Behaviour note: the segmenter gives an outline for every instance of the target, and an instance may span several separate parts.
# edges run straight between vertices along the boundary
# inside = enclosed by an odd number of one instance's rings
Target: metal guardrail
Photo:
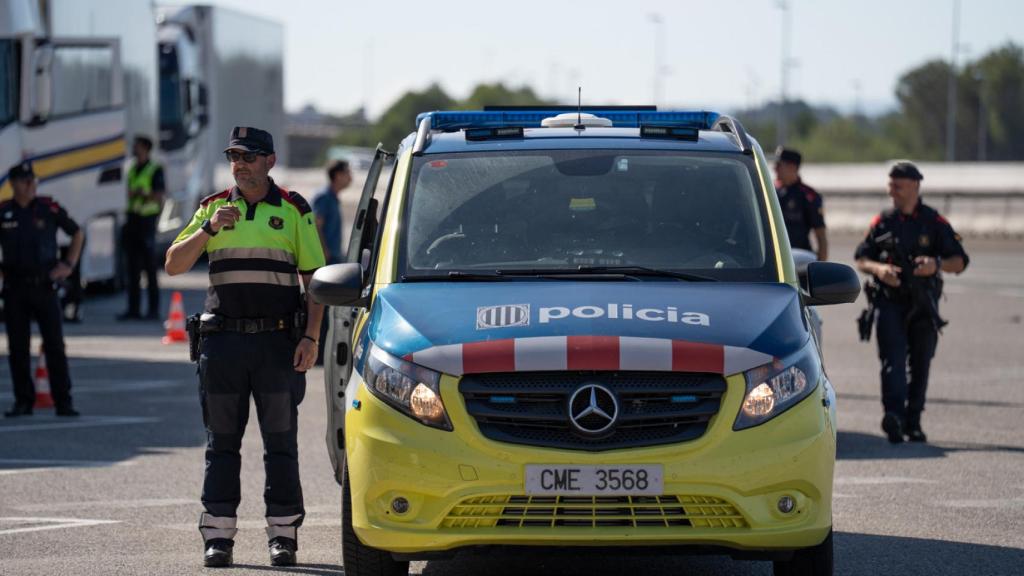
[[[995,191],[987,190],[983,191],[939,190],[928,189],[921,192],[924,201],[938,210],[953,222],[958,231],[977,235],[1024,236],[1024,190]],[[883,191],[819,189],[824,198],[828,225],[837,229],[862,230],[875,212],[889,206],[888,194]]]

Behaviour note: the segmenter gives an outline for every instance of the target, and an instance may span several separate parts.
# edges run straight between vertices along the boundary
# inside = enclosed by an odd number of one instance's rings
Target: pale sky
[[[452,97],[465,97],[476,83],[500,81],[513,86],[528,84],[542,95],[575,102],[576,86],[582,84],[584,104],[646,104],[654,102],[657,37],[661,36],[665,69],[661,83],[661,105],[729,110],[779,98],[783,20],[780,0],[590,0],[519,0],[500,2],[484,0],[211,0],[215,3],[278,20],[285,25],[285,105],[290,112],[310,103],[322,111],[345,114],[364,104],[373,118],[408,90],[420,90],[437,80]],[[953,0],[788,0],[790,23],[790,97],[850,110],[857,105],[871,113],[895,106],[894,87],[900,73],[933,58],[948,59],[952,52]],[[1024,46],[1024,0],[963,0],[960,9],[960,63],[1011,41]]]

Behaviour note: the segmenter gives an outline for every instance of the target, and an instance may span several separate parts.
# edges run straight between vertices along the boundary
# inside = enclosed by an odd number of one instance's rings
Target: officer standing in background
[[[37,183],[31,162],[26,161],[9,169],[8,178],[13,189],[13,198],[0,204],[0,248],[3,254],[2,266],[4,310],[7,332],[10,370],[12,375],[15,403],[5,417],[32,415],[36,392],[30,369],[31,318],[36,318],[42,339],[57,416],[79,416],[72,404],[69,373],[62,330],[62,314],[56,284],[70,276],[80,256],[84,240],[83,233],[62,207],[50,198],[36,195]],[[57,231],[58,227],[72,238],[65,260],[58,260]]]
[[[326,263],[331,264],[341,263],[345,259],[341,252],[342,222],[340,195],[352,182],[352,176],[349,163],[342,160],[338,160],[331,163],[327,170],[328,184],[315,195],[312,202],[312,206],[316,217],[316,223],[323,245]]]
[[[152,140],[144,136],[136,136],[133,145],[134,162],[128,172],[128,196],[127,219],[123,232],[123,241],[126,252],[129,278],[128,285],[128,307],[125,313],[118,316],[119,320],[141,319],[140,308],[140,276],[144,271],[147,281],[148,303],[146,319],[153,320],[159,319],[159,289],[157,281],[157,266],[155,245],[157,224],[165,192],[164,172],[161,166],[150,158],[153,145]]]
[[[881,426],[891,444],[903,442],[905,436],[910,441],[927,442],[921,426],[921,414],[924,409],[930,364],[936,348],[939,330],[946,324],[938,315],[938,302],[942,289],[941,272],[962,273],[969,261],[959,237],[945,218],[920,200],[920,186],[923,176],[914,164],[902,160],[890,169],[888,190],[894,206],[877,215],[855,253],[858,270],[874,276],[873,302],[877,317],[877,336],[881,370],[882,400],[885,413]]]
[[[828,243],[824,217],[822,197],[812,188],[804,183],[799,174],[803,156],[795,150],[779,147],[776,151],[775,169],[777,177],[775,184],[791,247],[816,252],[818,261],[825,261],[828,257]],[[809,238],[812,230],[816,240],[817,250],[812,250]]]
[[[297,408],[305,393],[305,372],[314,365],[323,307],[310,299],[303,302],[299,278],[308,286],[312,273],[325,262],[312,211],[300,195],[279,188],[267,174],[276,162],[272,135],[253,127],[235,127],[225,150],[237,186],[205,198],[194,216],[168,251],[164,269],[172,275],[189,271],[203,252],[209,253],[209,290],[199,329],[201,333],[199,372],[202,409],[207,433],[206,464],[202,500],[205,511],[199,521],[205,549],[205,566],[229,566],[232,562],[233,539],[237,531],[236,511],[240,501],[240,446],[248,418],[250,394],[254,398],[264,445],[266,518],[271,563],[280,567],[296,563],[297,530],[304,518],[297,445]]]
[[[328,183],[323,189],[314,196],[312,204],[327,264],[336,264],[344,261],[344,257],[341,252],[342,222],[340,195],[352,182],[352,176],[349,163],[342,160],[338,160],[331,163],[327,169]],[[328,323],[325,319],[321,324],[320,339],[317,362],[318,366],[323,363],[324,352]]]

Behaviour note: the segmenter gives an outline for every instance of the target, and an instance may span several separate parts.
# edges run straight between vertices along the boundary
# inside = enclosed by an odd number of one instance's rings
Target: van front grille
[[[568,527],[592,528],[601,527],[665,528],[672,527],[717,528],[742,528],[748,526],[746,520],[732,504],[720,498],[705,496],[597,496],[593,497],[499,495],[468,498],[454,506],[443,521],[441,527],[447,529],[481,528]]]

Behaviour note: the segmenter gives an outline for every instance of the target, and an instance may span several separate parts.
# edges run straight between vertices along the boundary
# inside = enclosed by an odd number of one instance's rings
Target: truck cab
[[[540,551],[547,547],[618,547],[718,553],[773,560],[776,574],[832,574],[832,482],[835,452],[835,397],[810,320],[811,306],[853,302],[860,290],[856,273],[844,264],[809,263],[801,279],[795,269],[767,162],[759,145],[735,119],[710,112],[605,107],[589,109],[501,109],[424,113],[394,155],[378,149],[356,216],[346,262],[316,271],[310,294],[331,307],[325,376],[329,422],[327,445],[343,495],[343,559],[347,575],[405,574],[410,560],[502,546]]]

